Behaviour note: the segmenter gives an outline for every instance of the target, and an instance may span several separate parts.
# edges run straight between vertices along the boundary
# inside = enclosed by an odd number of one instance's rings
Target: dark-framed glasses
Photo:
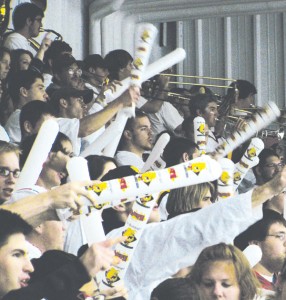
[[[17,169],[13,171],[12,172],[9,168],[5,167],[1,167],[0,165],[0,176],[4,177],[8,177],[10,174],[11,173],[12,173],[14,178],[19,178],[21,172],[19,172],[21,171]]]
[[[280,233],[273,234],[269,234],[266,236],[272,236],[279,239],[279,240],[284,241],[286,240],[286,232],[278,232]]]
[[[82,74],[82,70],[80,69],[74,69],[70,68],[69,70],[68,68],[68,74],[72,76],[76,75],[75,74],[80,77]]]

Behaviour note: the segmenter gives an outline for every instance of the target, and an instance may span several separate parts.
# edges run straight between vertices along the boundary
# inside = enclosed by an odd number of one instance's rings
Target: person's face
[[[134,146],[141,151],[147,151],[152,149],[153,145],[153,136],[151,128],[151,124],[149,120],[149,118],[144,116],[145,117],[140,117],[135,119],[134,126],[131,132],[131,141],[133,146]]]
[[[159,207],[157,203],[156,203],[153,208],[151,212],[150,216],[148,220],[148,223],[160,222],[160,216]]]
[[[216,120],[218,116],[217,103],[215,102],[209,102],[207,106],[202,114],[202,116],[205,120],[205,121],[209,128],[210,127],[214,127],[216,123]]]
[[[262,253],[262,258],[260,262],[268,271],[272,273],[280,271],[282,267],[286,257],[286,227],[279,223],[275,223],[270,226],[268,231],[268,235],[266,237],[264,241],[259,242],[259,246],[261,247]]]
[[[119,74],[119,80],[122,80],[130,76],[131,72],[133,68],[133,62],[130,60],[126,66],[125,68],[120,69]]]
[[[20,55],[19,60],[19,70],[26,70],[28,69],[31,62],[31,58],[30,55],[23,53],[25,54]]]
[[[266,182],[272,179],[283,167],[283,165],[280,159],[281,158],[279,158],[275,156],[271,156],[266,159],[264,166],[263,165],[260,169],[260,175],[264,182]]]
[[[0,61],[0,80],[2,80],[6,78],[8,73],[10,69],[10,64],[11,60],[10,58],[10,54],[6,53],[5,52],[1,60]]]
[[[64,68],[60,74],[58,74],[58,78],[60,82],[61,86],[66,86],[75,88],[79,88],[79,86],[82,82],[81,79],[81,70],[75,62],[74,64],[67,68]]]
[[[11,196],[15,188],[15,183],[16,185],[17,178],[15,178],[13,173],[11,173],[7,176],[1,175],[3,173],[2,170],[16,171],[20,171],[19,162],[18,156],[13,152],[5,152],[1,154],[0,155],[0,204],[10,199]]]
[[[213,203],[211,202],[212,196],[209,188],[207,192],[201,199],[200,198],[199,204],[197,208],[204,208],[209,206]],[[194,208],[196,208],[195,206]]]
[[[30,101],[36,100],[40,100],[46,102],[48,97],[47,93],[46,93],[44,84],[41,78],[37,78],[33,84],[32,84],[30,89],[26,90],[26,99],[28,99]]]
[[[244,99],[238,99],[238,101],[236,103],[236,107],[240,109],[246,109],[251,108],[254,104],[255,106],[255,99],[253,94],[250,94],[249,96]]]
[[[107,69],[108,68],[98,68],[100,67],[96,68],[94,73],[93,74],[95,78],[98,82],[102,84],[105,80],[109,73]]]
[[[43,239],[45,246],[45,251],[52,250],[63,250],[66,227],[62,221],[45,221],[40,225],[41,227],[41,238]]]
[[[240,300],[240,288],[236,276],[235,267],[231,261],[224,261],[215,261],[210,263],[205,270],[202,276],[202,279],[200,285],[200,291],[202,292],[202,296],[204,296],[206,300],[220,299],[231,300]]]
[[[22,288],[27,286],[30,278],[29,274],[34,271],[33,267],[28,257],[27,250],[27,243],[23,234],[17,233],[12,235],[8,238],[7,243],[0,248],[0,299],[9,292],[16,289]]]
[[[42,16],[38,15],[40,16],[36,16],[34,20],[31,23],[29,28],[30,36],[32,37],[36,37],[38,36],[40,32],[40,28],[44,25],[42,25]]]
[[[84,102],[82,97],[70,97],[68,101],[67,99],[67,106],[65,111],[68,118],[75,118],[79,119],[83,118],[84,114],[86,110],[86,105]]]
[[[66,171],[66,167],[67,163],[73,155],[73,148],[71,142],[67,140],[65,140],[61,142],[61,150],[56,152],[53,152],[53,155],[51,156],[50,165],[52,169],[59,173],[64,172]],[[58,175],[61,177],[61,174]]]

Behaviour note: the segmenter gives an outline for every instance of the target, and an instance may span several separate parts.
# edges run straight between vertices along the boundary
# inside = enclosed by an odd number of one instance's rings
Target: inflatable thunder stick
[[[124,277],[129,264],[131,260],[136,247],[142,234],[144,228],[149,218],[153,208],[156,203],[160,193],[157,193],[152,195],[140,198],[134,202],[131,212],[128,217],[124,227],[122,229],[122,236],[126,237],[126,241],[117,245],[115,249],[115,256],[119,257],[121,260],[120,264],[112,267],[106,271],[101,276],[101,281],[100,288],[112,287],[120,283],[120,282]]]
[[[193,122],[194,124],[194,139],[199,148],[199,154],[201,155],[206,154],[206,144],[205,125],[205,120],[203,117],[197,116],[199,117],[194,118]]]
[[[169,68],[185,59],[186,55],[186,54],[185,50],[181,48],[177,48],[177,49],[168,54],[154,62],[146,67],[145,71],[142,76],[142,78],[143,82]],[[116,85],[116,90],[113,94],[112,92],[113,99],[115,99],[119,97],[125,90],[129,88],[131,79],[130,77],[127,78],[121,81],[121,85]]]
[[[234,177],[234,185],[236,190],[250,168],[252,168],[255,166],[259,163],[259,159],[258,157],[259,153],[263,150],[264,146],[264,145],[263,141],[259,138],[255,137],[256,138],[252,138],[251,142],[241,159],[235,166]]]
[[[47,158],[50,151],[54,142],[59,131],[59,127],[58,123],[54,120],[46,120],[42,125],[39,131],[29,154],[25,164],[21,172],[21,174],[16,184],[15,190],[28,187],[28,186],[35,185],[37,181],[42,170],[42,167]]]
[[[134,67],[131,72],[131,80],[130,85],[141,87],[143,80],[143,75],[148,64],[149,59],[153,43],[158,32],[155,26],[149,23],[142,23],[144,24],[139,24],[136,32],[135,43],[135,53],[133,63]]]
[[[159,138],[153,148],[141,171],[143,173],[150,169],[155,161],[160,157],[164,150],[164,149],[170,140],[170,135],[167,133],[163,133]]]
[[[142,80],[142,76],[148,64],[149,59],[152,47],[157,31],[156,27],[154,25],[147,23],[139,24],[136,31],[135,47],[135,51],[133,63],[134,67],[131,71],[131,77],[130,86],[135,86],[141,88]],[[104,150],[104,155],[113,157],[115,153],[121,137],[123,131],[128,118],[133,116],[135,118],[135,105],[131,105],[133,106],[129,108],[129,112],[126,112],[126,108],[124,111],[117,113],[120,115],[116,119],[117,125],[120,130],[120,134],[113,136],[112,140]]]
[[[80,215],[80,221],[81,225],[86,237],[89,246],[90,245],[96,242],[100,242],[106,240],[106,239],[102,224],[101,216],[99,211],[94,210],[88,215]],[[67,166],[67,170],[71,181],[90,180],[89,169],[88,171],[87,160],[81,157],[73,157],[68,161]]]
[[[137,196],[142,197],[166,190],[182,187],[215,180],[221,175],[221,168],[218,162],[208,156],[202,156],[186,162],[164,169],[156,171],[151,171],[144,173],[103,182],[94,185],[87,188],[94,192],[99,205],[109,203],[113,206],[125,201],[126,199]]]
[[[105,135],[112,137],[110,143],[105,147],[103,151],[103,155],[111,157],[114,157],[123,132],[127,121],[128,119],[129,118],[134,116],[134,108],[132,107],[126,107],[122,109],[121,109],[117,114],[114,122],[110,125],[108,127],[103,133]],[[114,134],[114,131],[108,130],[111,126],[116,128],[117,134]]]
[[[220,166],[221,164],[222,171],[221,175],[218,180],[218,200],[224,200],[233,196],[234,194],[233,178],[234,168],[234,164],[231,160],[226,158],[223,158],[219,160]]]
[[[262,111],[258,112],[254,115],[252,120],[248,121],[248,122],[244,128],[240,130],[234,132],[230,137],[223,141],[223,143],[217,147],[216,151],[219,157],[223,157],[225,156],[254,135],[259,131],[273,122],[276,118],[280,116],[280,111],[276,104],[270,101],[264,106]]]

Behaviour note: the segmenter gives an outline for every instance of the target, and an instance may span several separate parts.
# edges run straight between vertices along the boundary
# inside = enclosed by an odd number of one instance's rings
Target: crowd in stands
[[[135,232],[126,232],[125,223],[137,213],[133,208],[134,202],[145,207],[141,199],[129,202],[122,201],[108,208],[98,204],[96,194],[87,190],[88,186],[117,179],[125,185],[124,177],[140,175],[154,146],[163,134],[167,133],[170,138],[161,155],[150,168],[155,171],[177,165],[200,157],[199,148],[194,139],[194,118],[199,116],[205,119],[206,153],[212,157],[227,130],[242,129],[247,120],[243,114],[255,104],[256,87],[251,83],[241,79],[230,85],[226,95],[219,97],[205,86],[195,86],[189,89],[176,88],[169,83],[169,77],[159,74],[142,85],[142,89],[130,87],[117,98],[113,97],[114,91],[120,87],[120,82],[130,76],[133,68],[133,56],[124,49],[112,50],[104,57],[98,54],[89,54],[82,61],[74,57],[67,41],[51,40],[49,34],[44,37],[38,50],[33,48],[28,40],[39,35],[45,13],[36,4],[22,3],[15,7],[12,17],[14,31],[6,36],[0,50],[0,299],[38,300],[108,299],[155,300],[224,299],[229,300],[286,299],[286,223],[284,210],[286,179],[283,144],[266,145],[259,155],[259,164],[249,171],[233,197],[217,201],[217,181],[203,183],[162,191],[150,213],[122,281],[115,272],[108,274],[125,259],[114,250],[118,244],[130,249],[137,238]],[[35,184],[17,188],[17,183],[42,125],[47,120],[57,121],[59,130]],[[90,243],[83,228],[82,210],[86,204],[85,197],[97,211],[106,240]],[[91,180],[70,181],[67,166],[71,158],[85,156]],[[134,115],[129,115],[121,131],[114,125],[121,112],[130,110],[131,106],[136,107]],[[244,251],[251,245],[257,246],[261,254],[253,265]],[[237,163],[251,141],[247,141],[232,153],[232,160]],[[169,94],[170,90],[188,100],[187,104],[171,103]],[[98,149],[97,145],[109,136],[109,148]],[[236,114],[238,121],[229,125],[227,116]],[[105,287],[99,283],[103,275],[109,279]],[[71,216],[62,219],[60,211],[68,211]],[[95,237],[99,227],[93,226]]]

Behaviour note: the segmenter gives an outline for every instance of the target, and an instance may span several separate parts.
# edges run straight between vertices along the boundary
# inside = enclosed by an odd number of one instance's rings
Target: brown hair
[[[212,262],[219,261],[229,261],[233,263],[235,269],[237,280],[240,290],[240,300],[246,300],[253,299],[258,292],[260,285],[257,279],[251,269],[249,263],[243,253],[236,247],[232,245],[228,245],[224,243],[221,243],[216,245],[205,248],[200,254],[191,271],[188,277],[193,284],[200,286],[202,279],[204,273],[206,269]]]

